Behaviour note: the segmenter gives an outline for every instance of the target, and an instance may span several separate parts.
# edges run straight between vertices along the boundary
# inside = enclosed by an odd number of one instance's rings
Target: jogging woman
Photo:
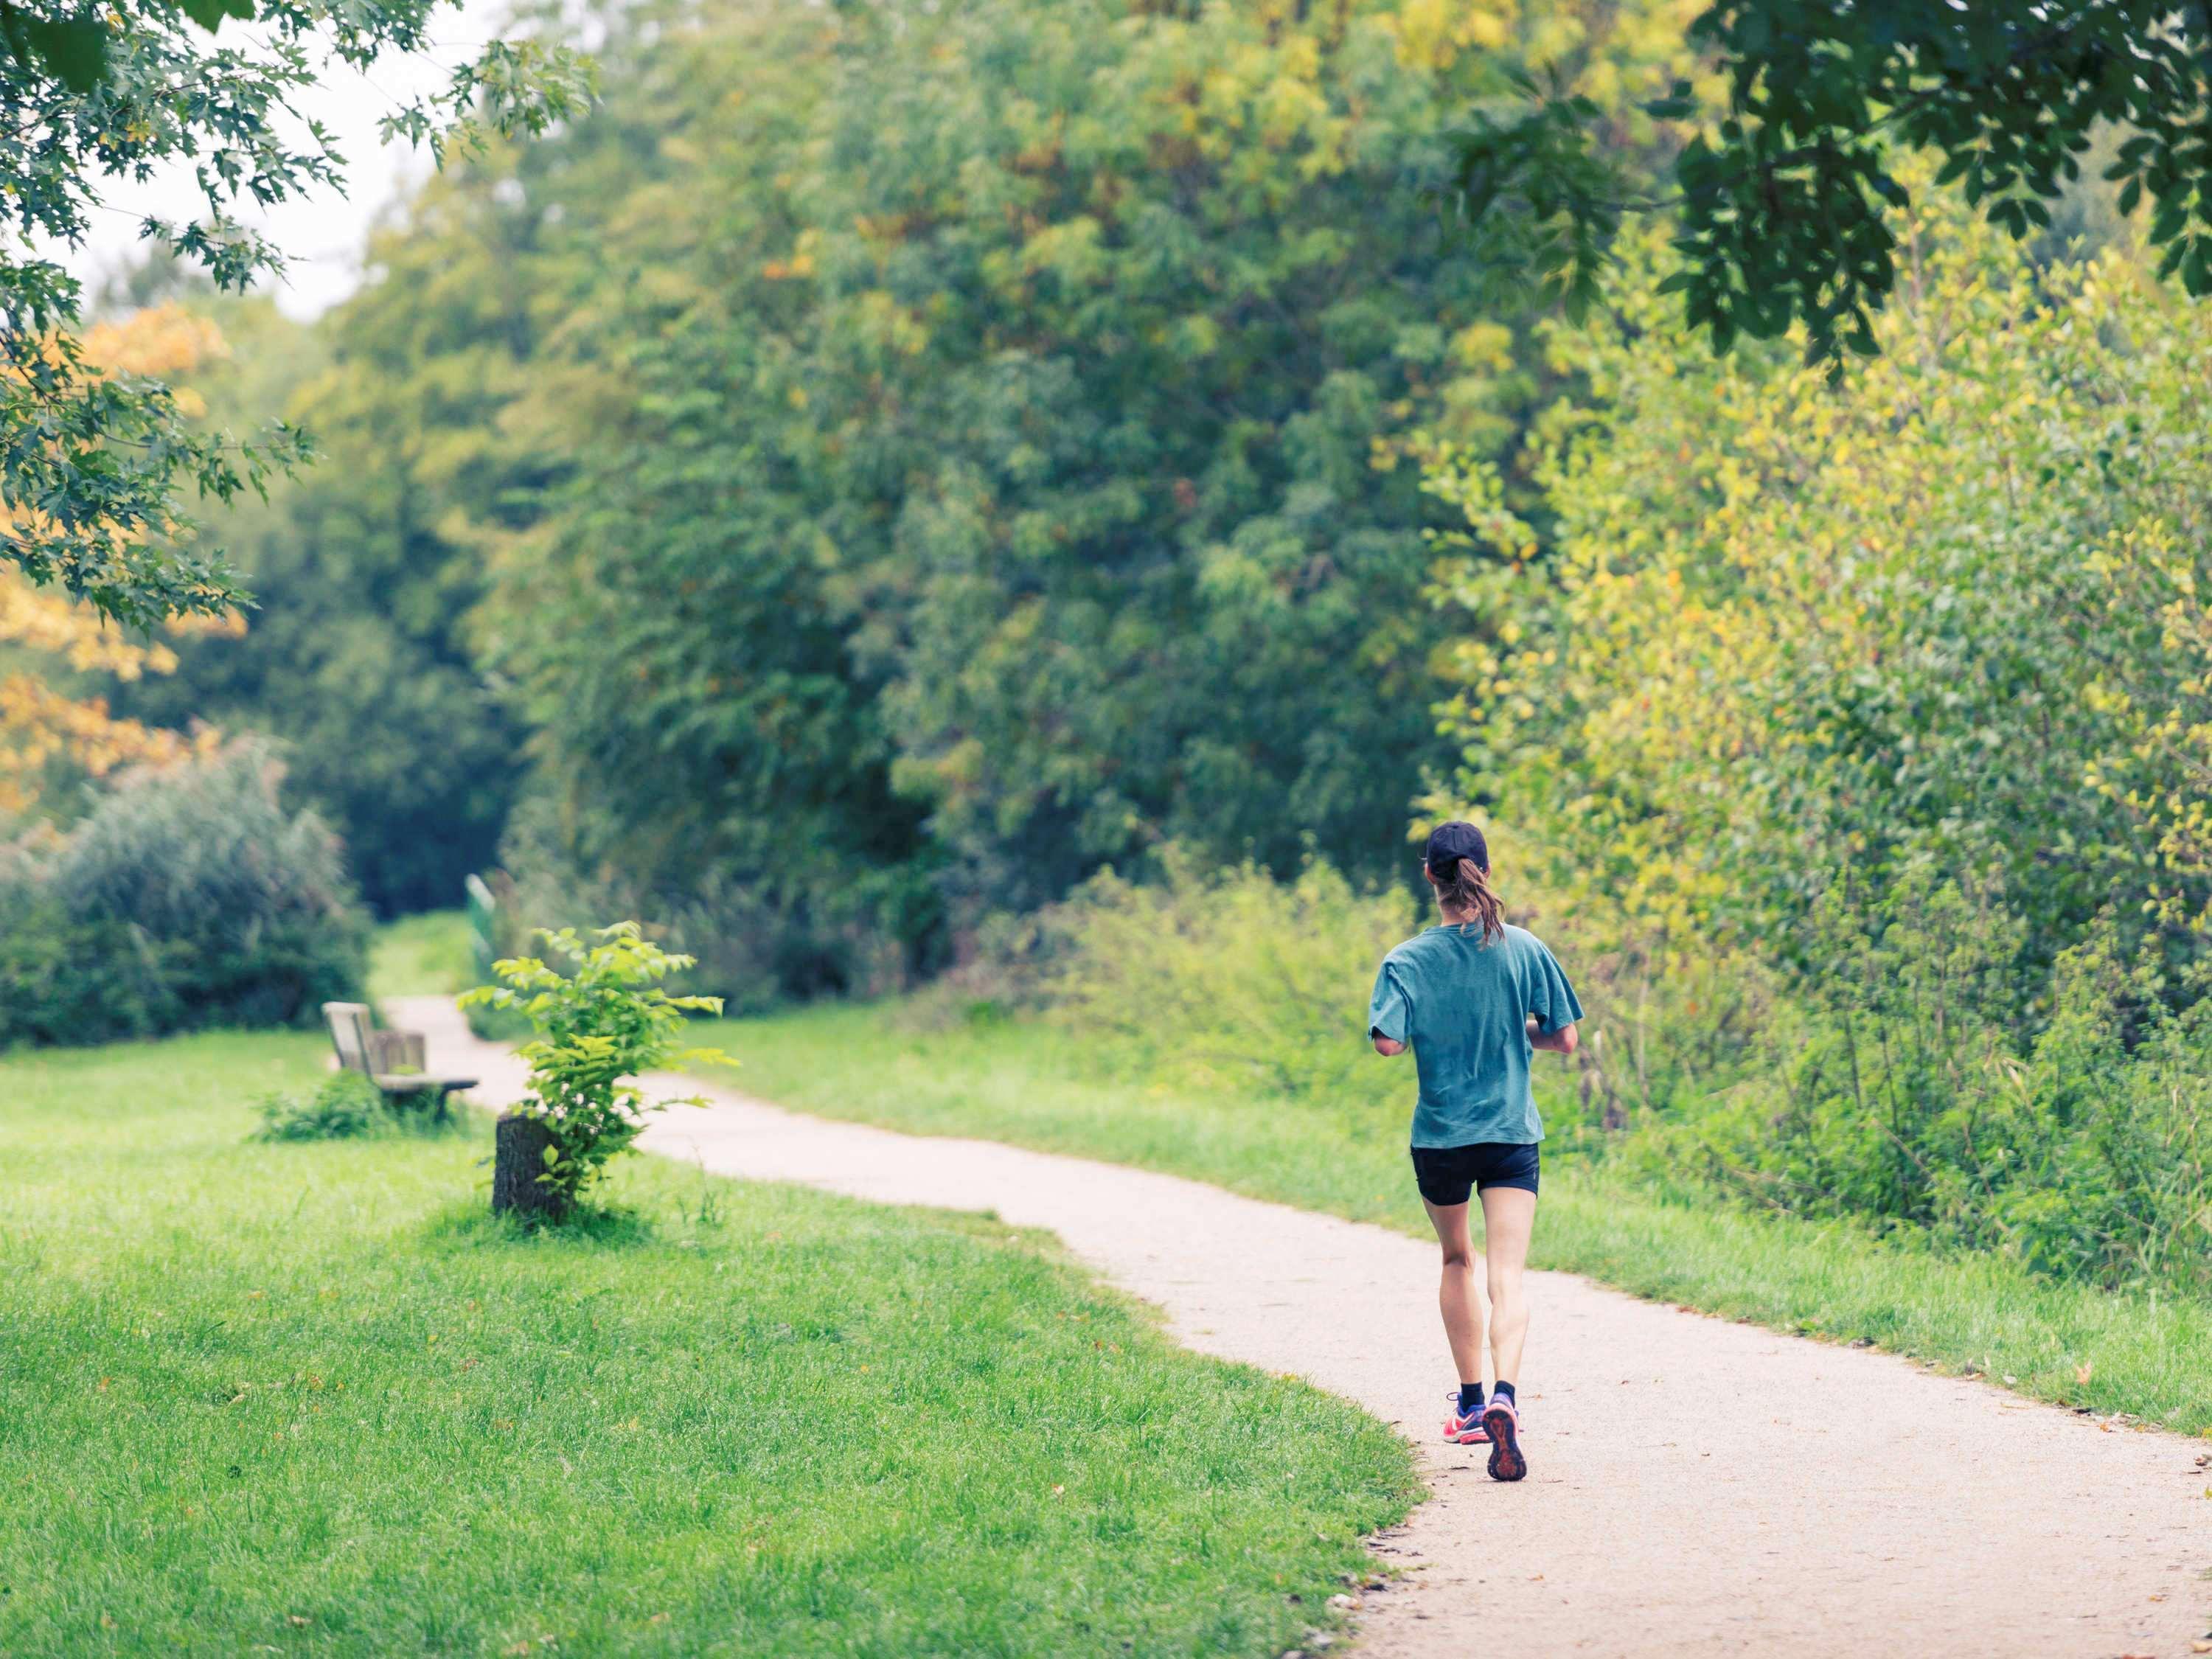
[[[1528,1317],[1522,1285],[1537,1199],[1541,1127],[1528,1081],[1532,1048],[1572,1054],[1583,1011],[1565,975],[1547,947],[1531,933],[1506,923],[1490,884],[1487,845],[1475,825],[1455,821],[1437,827],[1428,839],[1423,868],[1438,902],[1442,921],[1394,949],[1381,964],[1370,1004],[1370,1032],[1376,1050],[1387,1057],[1413,1050],[1419,1086],[1410,1142],[1416,1182],[1443,1251],[1439,1305],[1459,1383],[1444,1437],[1457,1443],[1489,1443],[1488,1474],[1502,1481],[1524,1478],[1516,1391]],[[1480,1199],[1486,1238],[1487,1303],[1474,1277],[1468,1214],[1471,1194]],[[1486,1322],[1496,1385],[1486,1407],[1480,1362]]]

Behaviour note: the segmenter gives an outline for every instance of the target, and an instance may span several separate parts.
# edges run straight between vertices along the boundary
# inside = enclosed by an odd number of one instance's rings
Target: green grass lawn
[[[0,1060],[0,1654],[387,1654],[1276,1655],[1298,1644],[1343,1572],[1365,1567],[1359,1534],[1398,1517],[1417,1493],[1406,1449],[1387,1428],[1304,1385],[1193,1356],[1168,1343],[1142,1310],[1089,1282],[1044,1238],[984,1219],[876,1207],[791,1188],[732,1182],[654,1158],[626,1160],[615,1195],[635,1218],[584,1237],[516,1237],[483,1216],[483,1123],[441,1138],[247,1145],[252,1096],[317,1076],[319,1037],[221,1036]]]
[[[1621,1174],[1556,1157],[1548,1162],[1535,1242],[1537,1265],[1580,1272],[1644,1296],[1840,1341],[1865,1341],[1958,1371],[1979,1370],[2036,1397],[2141,1417],[2190,1432],[2212,1431],[2212,1307],[2148,1294],[2123,1295],[2039,1280],[2003,1259],[1948,1257],[1875,1242],[1861,1230],[1668,1200],[1636,1188]],[[800,1109],[922,1133],[974,1135],[1170,1171],[1252,1194],[1429,1236],[1405,1153],[1407,1110],[1316,1107],[1221,1088],[1195,1091],[1117,1076],[1112,1051],[1060,1027],[1027,1021],[921,1030],[896,1005],[817,1006],[765,1019],[723,1022],[711,1037],[743,1061],[736,1085]]]

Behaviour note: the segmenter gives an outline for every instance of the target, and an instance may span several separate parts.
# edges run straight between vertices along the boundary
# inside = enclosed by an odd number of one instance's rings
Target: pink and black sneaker
[[[1479,1407],[1462,1415],[1459,1410],[1460,1393],[1452,1390],[1446,1395],[1451,1407],[1444,1425],[1443,1437],[1448,1442],[1462,1444],[1480,1444],[1487,1443],[1489,1437],[1484,1424],[1484,1410]]]
[[[1526,1477],[1527,1464],[1517,1441],[1518,1419],[1515,1402],[1510,1395],[1495,1395],[1480,1415],[1484,1436],[1492,1447],[1486,1468],[1492,1479],[1502,1481],[1517,1481]]]

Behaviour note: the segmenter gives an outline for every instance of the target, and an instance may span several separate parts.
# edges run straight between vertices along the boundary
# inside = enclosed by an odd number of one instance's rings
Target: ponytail
[[[1470,920],[1461,924],[1462,933],[1470,922],[1478,927],[1485,945],[1503,937],[1504,926],[1500,902],[1489,885],[1486,871],[1472,858],[1460,857],[1449,874],[1431,869],[1437,884],[1437,896],[1443,910],[1464,912]]]

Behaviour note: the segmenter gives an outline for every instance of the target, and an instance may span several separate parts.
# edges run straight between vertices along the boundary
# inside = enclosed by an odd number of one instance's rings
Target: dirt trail
[[[1376,1548],[1407,1577],[1362,1599],[1359,1650],[1376,1656],[1617,1654],[2187,1656],[2212,1627],[2212,1473],[2195,1462],[2212,1443],[2118,1429],[1885,1356],[1817,1344],[1633,1300],[1566,1274],[1536,1274],[1523,1407],[1532,1473],[1518,1487],[1491,1483],[1475,1455],[1437,1442],[1449,1374],[1433,1306],[1433,1248],[1384,1230],[1253,1200],[1183,1179],[981,1142],[908,1135],[793,1114],[720,1089],[714,1106],[657,1119],[644,1144],[722,1174],[807,1183],[871,1200],[994,1212],[1010,1223],[1049,1228],[1103,1274],[1165,1310],[1173,1334],[1195,1350],[1308,1378],[1402,1428],[1417,1446],[1434,1496]],[[471,1038],[448,1002],[427,999],[399,1004],[405,1024],[429,1032],[432,1065],[483,1076],[478,1097],[496,1104],[520,1093],[521,1070],[504,1052]]]

